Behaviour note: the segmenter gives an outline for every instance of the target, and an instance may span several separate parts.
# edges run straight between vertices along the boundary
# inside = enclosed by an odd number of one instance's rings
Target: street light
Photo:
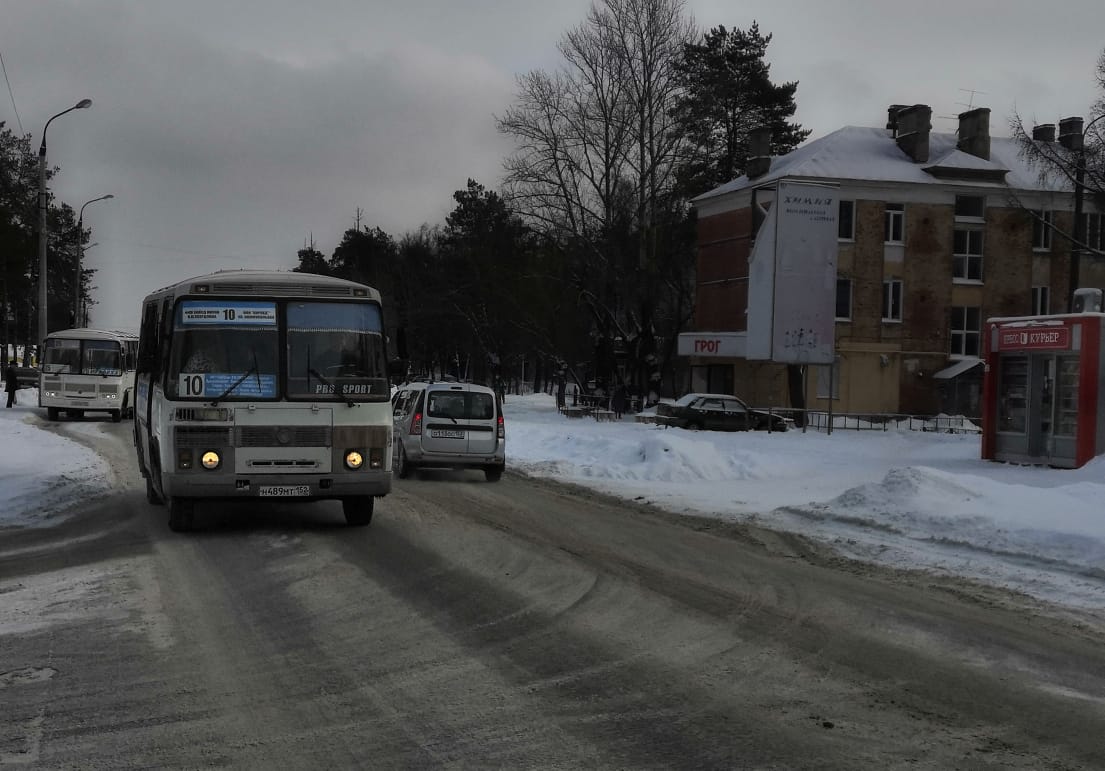
[[[75,279],[74,317],[74,327],[80,327],[84,326],[81,319],[81,295],[83,251],[83,212],[85,207],[94,202],[113,198],[113,194],[108,194],[90,200],[81,205],[77,228],[77,253]]]
[[[48,333],[47,306],[47,216],[48,200],[46,186],[46,131],[53,120],[73,110],[89,108],[93,102],[89,99],[83,99],[75,105],[51,117],[45,124],[39,150],[39,315],[38,341],[42,341]]]

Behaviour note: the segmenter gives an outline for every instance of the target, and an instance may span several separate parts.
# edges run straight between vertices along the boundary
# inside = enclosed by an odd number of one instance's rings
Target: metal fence
[[[916,431],[946,433],[981,433],[981,418],[944,415],[923,415],[896,413],[886,414],[856,413],[830,413],[826,411],[800,410],[788,408],[760,408],[775,414],[782,415],[804,429],[829,433],[834,430],[885,431]]]

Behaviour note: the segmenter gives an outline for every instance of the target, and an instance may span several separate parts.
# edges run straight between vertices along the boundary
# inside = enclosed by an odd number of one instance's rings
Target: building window
[[[1051,247],[1052,228],[1053,220],[1053,212],[1049,210],[1037,210],[1033,212],[1033,239],[1032,244],[1033,250],[1040,251],[1050,251]]]
[[[899,244],[903,243],[904,229],[904,205],[900,204],[887,204],[885,212],[885,243]]]
[[[952,306],[951,311],[950,338],[950,355],[955,356],[978,356],[980,352],[981,322],[981,310],[978,306],[966,307]]]
[[[902,281],[898,280],[885,280],[883,284],[882,321],[887,322],[900,322],[902,319]]]
[[[1050,306],[1049,287],[1043,286],[1039,286],[1031,288],[1031,308],[1030,315],[1048,315],[1050,312]]]
[[[840,374],[840,363],[838,359],[834,365],[821,365],[817,366],[817,391],[816,396],[820,399],[826,399],[839,400]]]
[[[955,198],[955,215],[956,219],[976,220],[980,221],[984,219],[985,209],[985,198],[981,196],[965,196],[957,195]]]
[[[979,229],[956,228],[954,232],[953,249],[953,279],[981,281],[982,275],[983,231]]]
[[[837,320],[850,320],[852,308],[852,280],[848,278],[838,278],[836,286],[836,307],[835,314]]]
[[[1083,215],[1083,232],[1086,245],[1090,248],[1100,252],[1105,250],[1105,215],[1098,213],[1087,213]]]
[[[838,239],[850,241],[854,239],[854,201],[848,200],[839,200],[838,223]]]

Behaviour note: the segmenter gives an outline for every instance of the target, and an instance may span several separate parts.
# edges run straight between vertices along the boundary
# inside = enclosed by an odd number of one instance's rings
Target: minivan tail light
[[[419,412],[413,416],[410,432],[411,435],[420,435],[422,432],[422,414]]]
[[[505,424],[503,416],[500,414],[497,421],[497,436],[500,440],[505,437]]]

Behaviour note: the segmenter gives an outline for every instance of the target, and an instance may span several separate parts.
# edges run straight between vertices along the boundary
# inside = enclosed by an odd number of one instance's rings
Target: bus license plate
[[[462,439],[466,437],[464,431],[454,430],[436,430],[431,432],[432,438],[447,438]]]
[[[307,497],[311,495],[310,487],[307,485],[290,485],[286,486],[259,486],[259,495],[263,497]]]

